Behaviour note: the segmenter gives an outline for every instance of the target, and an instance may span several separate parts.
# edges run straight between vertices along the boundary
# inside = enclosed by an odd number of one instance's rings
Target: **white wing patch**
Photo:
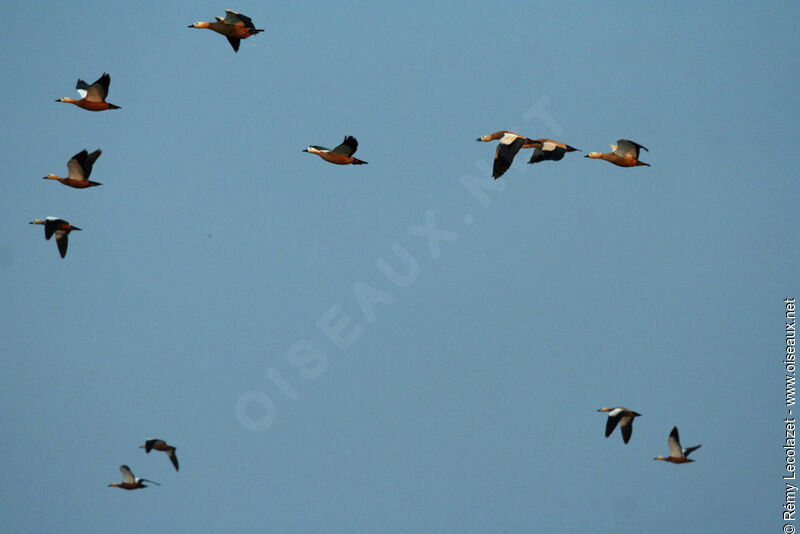
[[[505,145],[509,145],[515,141],[518,137],[516,134],[510,133],[505,133],[499,142]]]

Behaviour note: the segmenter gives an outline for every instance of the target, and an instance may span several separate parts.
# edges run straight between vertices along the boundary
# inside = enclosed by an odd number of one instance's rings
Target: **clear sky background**
[[[797,170],[798,7],[794,4],[663,3],[649,4],[457,3],[226,3],[179,2],[6,5],[15,22],[4,27],[2,60],[3,180],[0,250],[0,425],[0,522],[6,532],[761,532],[778,527],[783,499],[783,297],[798,295]],[[474,139],[500,129],[561,140],[584,151],[531,167],[524,150],[500,181],[490,179],[495,145]],[[226,7],[248,14],[264,32],[243,42],[237,55],[219,34],[186,26],[222,14]],[[106,71],[112,78],[108,100],[123,109],[94,114],[53,100],[70,95],[79,77],[91,83]],[[68,158],[83,149],[103,149],[91,176],[104,186],[77,191],[40,177],[65,173]],[[653,167],[623,168],[581,157],[628,138],[651,149],[640,156]],[[310,145],[336,146],[346,134],[357,136],[363,166],[335,166],[300,151]],[[639,411],[630,443],[603,435],[606,416],[596,409],[617,404]],[[29,220],[59,215],[76,226],[66,260]],[[685,447],[702,443],[689,466],[655,462],[675,424]],[[129,493],[106,485],[121,481],[120,464],[163,485]],[[178,446],[179,473],[162,454],[137,449],[150,436]],[[328,312],[354,340],[342,349],[317,324]],[[432,248],[423,234],[427,219],[448,234]],[[365,316],[356,295],[376,297]],[[385,264],[407,277],[389,280]]]

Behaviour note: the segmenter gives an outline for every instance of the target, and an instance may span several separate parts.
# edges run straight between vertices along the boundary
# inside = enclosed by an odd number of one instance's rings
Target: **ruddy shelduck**
[[[584,157],[595,159],[602,159],[621,167],[650,166],[649,164],[638,160],[640,149],[648,150],[647,148],[635,142],[624,139],[617,140],[617,145],[610,145],[612,152],[608,153],[590,152]]]
[[[544,138],[540,139],[532,140],[534,151],[528,163],[532,164],[544,161],[558,161],[562,159],[567,152],[580,151],[580,150],[560,142],[550,139]]]
[[[224,18],[216,16],[216,22],[197,22],[187,27],[190,28],[209,29],[225,36],[233,48],[235,52],[238,52],[240,41],[265,30],[261,29],[256,29],[250,18],[244,15],[231,10],[225,9],[226,15]]]
[[[119,468],[123,475],[123,483],[113,483],[109,484],[109,487],[116,487],[127,490],[134,490],[149,487],[142,482],[147,482],[161,486],[160,484],[151,480],[135,477],[127,465],[121,465]]]
[[[57,246],[61,257],[64,258],[67,251],[69,233],[74,230],[80,231],[81,229],[72,225],[68,222],[62,219],[54,217],[48,217],[44,220],[37,219],[30,222],[29,224],[37,224],[44,225],[45,240],[48,240],[55,234]]]
[[[56,100],[56,102],[70,103],[87,110],[92,111],[101,111],[111,109],[120,109],[120,107],[109,103],[105,101],[108,93],[110,82],[110,74],[104,73],[99,79],[89,86],[85,81],[79,79],[76,86],[77,91],[81,97],[80,100],[64,97]]]
[[[326,161],[340,165],[344,165],[351,164],[356,165],[366,164],[368,163],[351,156],[356,152],[358,146],[358,142],[353,136],[345,136],[344,141],[332,150],[321,146],[310,146],[302,151],[316,154]]]
[[[677,427],[674,427],[671,432],[668,439],[668,445],[670,450],[670,454],[668,457],[660,456],[655,457],[654,460],[660,460],[678,464],[693,462],[694,460],[686,458],[688,455],[695,450],[701,447],[703,445],[698,445],[684,449],[681,446]]]
[[[160,439],[149,439],[139,448],[144,448],[147,454],[152,450],[164,451],[177,471],[179,470],[179,465],[177,457],[175,453],[176,447],[168,445],[166,442]]]
[[[634,418],[641,415],[638,413],[623,407],[619,407],[609,408],[605,407],[597,410],[600,412],[608,412],[605,435],[608,438],[619,423],[622,436],[624,443],[628,443],[632,434],[632,425]]]
[[[483,142],[489,142],[495,140],[499,140],[494,159],[492,178],[497,179],[505,173],[511,165],[516,154],[523,148],[531,148],[535,146],[533,140],[510,131],[500,131],[477,138],[476,141]]]
[[[50,174],[44,177],[44,179],[56,180],[65,185],[75,188],[87,188],[102,185],[101,183],[87,180],[91,173],[93,164],[103,152],[99,149],[90,154],[84,149],[69,160],[67,164],[68,170],[68,177],[62,178],[54,174]]]

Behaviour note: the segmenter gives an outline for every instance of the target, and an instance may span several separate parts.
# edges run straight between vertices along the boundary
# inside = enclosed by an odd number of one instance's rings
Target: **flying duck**
[[[149,487],[142,482],[149,482],[160,486],[160,484],[151,480],[135,477],[127,465],[121,465],[119,468],[123,475],[123,483],[113,483],[109,484],[109,487],[116,487],[127,490],[134,490]]]
[[[640,149],[648,150],[647,148],[635,142],[629,140],[621,139],[617,141],[617,145],[610,145],[612,152],[608,153],[590,152],[584,157],[595,159],[602,159],[621,167],[650,166],[649,164],[638,160]]]
[[[152,450],[165,451],[177,472],[179,469],[179,464],[175,452],[177,448],[169,445],[164,441],[159,439],[149,439],[139,448],[144,448],[147,454]]]
[[[216,16],[216,22],[197,22],[187,27],[192,28],[209,29],[225,36],[233,48],[235,52],[238,52],[240,41],[265,30],[261,29],[256,29],[251,19],[244,15],[228,9],[225,9],[226,15],[224,18]]]
[[[81,97],[80,100],[64,97],[56,100],[56,102],[71,103],[83,109],[91,111],[101,111],[111,109],[120,109],[120,107],[106,102],[110,83],[110,74],[104,73],[101,77],[89,86],[85,81],[79,79],[76,86],[77,91]]]
[[[660,460],[678,464],[693,462],[694,460],[686,458],[688,455],[695,450],[701,447],[703,445],[698,445],[684,449],[681,446],[677,427],[674,427],[669,435],[668,442],[670,453],[668,457],[660,456],[655,457],[654,460]]]
[[[66,255],[68,243],[68,235],[73,230],[81,231],[81,229],[72,225],[68,222],[62,219],[54,217],[48,217],[44,220],[36,219],[28,224],[37,224],[44,225],[45,239],[49,240],[55,233],[57,246],[60,254],[63,259]]]
[[[75,188],[87,188],[102,185],[101,183],[87,180],[91,173],[93,164],[103,152],[99,149],[89,154],[85,149],[75,155],[67,162],[68,172],[68,177],[62,178],[54,174],[50,174],[44,177],[44,179],[56,180],[65,185]]]
[[[356,152],[358,146],[358,142],[353,136],[345,136],[344,141],[332,150],[321,146],[310,146],[302,151],[316,154],[326,161],[336,164],[341,165],[351,164],[356,165],[366,164],[368,163],[351,156]]]
[[[618,407],[610,408],[604,407],[596,411],[609,413],[606,425],[605,437],[609,437],[619,423],[622,436],[624,443],[628,443],[632,434],[632,425],[634,418],[641,415],[638,413],[623,407]]]

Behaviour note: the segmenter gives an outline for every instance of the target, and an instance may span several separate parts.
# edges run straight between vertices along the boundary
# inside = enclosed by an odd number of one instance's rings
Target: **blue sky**
[[[8,25],[0,55],[9,82],[3,85],[4,233],[0,241],[0,353],[3,357],[0,519],[9,532],[143,531],[166,528],[172,532],[755,532],[779,524],[782,501],[783,297],[798,295],[797,191],[795,165],[798,10],[793,4],[613,4],[389,5],[368,3],[283,5],[182,2],[116,6],[95,2],[58,6],[38,1],[16,14],[33,23]],[[584,150],[556,162],[527,166],[525,150],[497,183],[490,179],[494,145],[473,140],[500,129],[557,139]],[[222,14],[226,7],[245,13],[265,32],[243,42],[237,55],[220,35],[186,26]],[[111,73],[110,101],[123,109],[94,114],[53,100],[74,94],[75,79],[93,80]],[[103,149],[91,176],[104,186],[78,191],[40,178],[65,172],[68,158],[83,149]],[[625,169],[581,156],[629,138],[651,149],[640,156],[653,167]],[[310,145],[336,146],[346,134],[357,137],[363,166],[335,166],[300,151]],[[606,416],[594,410],[618,404],[639,411],[630,444],[603,436]],[[29,220],[62,216],[84,231],[72,233],[66,260]],[[703,443],[689,466],[653,462],[676,424],[684,446]],[[129,493],[106,486],[120,479],[119,464],[163,485]],[[136,448],[152,436],[178,446],[179,474],[163,455]],[[319,323],[338,323],[351,342],[338,345]]]

